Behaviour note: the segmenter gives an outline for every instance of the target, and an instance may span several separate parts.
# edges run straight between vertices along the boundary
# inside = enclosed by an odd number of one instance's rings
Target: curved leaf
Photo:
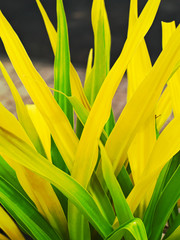
[[[21,185],[28,195],[32,200],[38,209],[41,214],[48,219],[48,220],[57,231],[62,235],[66,236],[68,231],[67,228],[67,221],[61,206],[53,189],[50,183],[40,177],[36,174],[30,171],[19,164],[11,160],[11,158],[5,157],[2,155],[7,163],[14,169],[17,175],[19,181]],[[25,141],[29,145],[35,150],[35,149],[23,128],[14,116],[9,111],[5,109],[1,103],[0,105],[0,111],[1,115],[0,122],[0,126],[4,128],[9,130],[16,135],[23,141]],[[45,162],[48,160],[44,158]]]
[[[127,104],[123,110],[113,130],[106,143],[106,148],[109,156],[113,164],[114,169],[117,175],[127,157],[127,151],[132,140],[138,129],[153,112],[155,108],[158,99],[170,75],[173,71],[176,63],[180,60],[180,25],[174,33],[165,48],[160,55],[154,66],[144,80],[140,85],[131,99]],[[150,1],[147,2],[150,3]]]
[[[29,93],[33,101],[39,110],[46,122],[50,130],[54,140],[61,154],[69,169],[73,168],[72,167],[72,160],[74,157],[78,142],[78,139],[75,134],[67,118],[61,109],[56,102],[50,91],[48,87],[44,81],[35,69],[27,54],[18,37],[10,25],[1,12],[0,13],[0,36],[2,40],[5,47],[7,53],[15,69],[26,89]]]
[[[45,220],[39,213],[35,207],[24,197],[11,185],[0,176],[0,201],[1,203],[4,207],[22,228],[29,234],[33,237],[38,240],[45,239],[50,240],[54,239],[58,240],[62,239],[60,237],[54,230]],[[17,238],[19,239],[25,239],[23,238]],[[13,240],[16,239],[16,238],[13,238]]]
[[[2,229],[11,239],[16,240],[25,240],[25,239],[15,223],[12,219],[2,207],[0,205],[0,229]]]
[[[162,169],[165,165],[180,149],[180,142],[179,138],[180,130],[180,124],[179,126],[180,117],[177,117],[171,121],[163,131],[160,135],[157,141],[149,158],[149,163],[146,167],[142,177],[139,180],[139,181],[132,190],[127,199],[132,212],[134,212],[137,207],[147,191],[149,187],[153,185],[157,179]],[[161,161],[158,160],[161,159]]]
[[[129,62],[138,46],[151,25],[155,16],[157,10],[160,2],[160,0],[149,0],[137,21],[131,34],[127,39],[121,54],[104,81],[93,105],[83,130],[79,144],[76,152],[75,161],[72,174],[75,178],[86,186],[87,186],[97,161],[98,145],[98,141],[105,124],[109,117],[111,109],[111,105],[112,99],[123,76]],[[119,131],[118,136],[119,138]],[[119,150],[119,143],[118,148]]]
[[[149,240],[156,240],[160,239],[160,237],[163,231],[165,225],[175,205],[180,197],[180,190],[179,186],[180,178],[180,166],[179,166],[167,184],[160,197],[156,207],[152,224],[152,231]]]
[[[5,155],[10,158],[34,172],[45,178],[58,188],[65,196],[69,198],[76,207],[87,217],[90,222],[101,235],[105,237],[112,231],[112,227],[103,216],[100,211],[90,194],[79,184],[71,177],[62,171],[57,168],[47,161],[41,155],[34,151],[31,147],[21,140],[16,136],[1,127],[0,130],[0,153]]]
[[[103,145],[100,142],[99,144],[101,152],[102,162],[102,169],[105,181],[108,188],[111,194],[114,204],[115,209],[119,222],[120,226],[121,225],[125,223],[134,219],[133,215],[127,203],[123,193],[119,184],[114,174],[114,173],[111,162],[110,161],[106,152]]]
[[[106,240],[118,240],[123,239],[121,238],[127,234],[125,233],[130,233],[132,237],[136,240],[148,240],[146,233],[146,231],[142,221],[140,219],[136,218],[131,221],[122,225],[117,229],[112,232],[111,235],[106,238]],[[125,239],[128,240],[129,238],[126,239],[126,236]]]
[[[35,128],[24,104],[21,97],[16,88],[13,82],[7,72],[2,63],[0,61],[0,68],[5,79],[10,89],[14,99],[15,100],[16,108],[18,119],[21,124],[25,130],[28,136],[31,140],[33,144],[36,148],[38,152],[45,156],[45,154],[41,141]]]

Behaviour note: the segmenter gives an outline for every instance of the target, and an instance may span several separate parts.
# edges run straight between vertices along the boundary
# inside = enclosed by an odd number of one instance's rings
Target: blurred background
[[[38,59],[42,61],[53,61],[53,56],[50,45],[42,19],[36,4],[35,0],[7,0],[3,1],[1,0],[0,7],[2,12],[9,21],[22,41],[28,53],[32,59]],[[93,47],[93,34],[91,24],[91,14],[90,16],[92,0],[64,0],[64,4],[67,17],[69,32],[71,59],[74,65],[85,67],[89,50],[89,49]],[[127,35],[128,13],[130,0],[105,0],[110,24],[112,39],[112,47],[111,64],[113,64],[119,55],[121,51]],[[153,63],[161,51],[161,21],[170,21],[175,20],[177,25],[180,23],[180,0],[162,0],[158,13],[150,31],[147,35],[146,39]],[[55,27],[56,27],[56,0],[41,0],[42,3]],[[139,11],[141,11],[147,0],[139,0]],[[4,53],[3,46],[0,41],[0,51],[2,56]]]

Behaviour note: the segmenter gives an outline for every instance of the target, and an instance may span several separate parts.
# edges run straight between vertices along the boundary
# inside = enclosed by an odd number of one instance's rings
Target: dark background
[[[35,0],[0,0],[0,9],[18,34],[31,58],[46,61],[53,61],[53,56],[49,42],[43,22]],[[64,0],[64,4],[68,23],[71,55],[71,59],[74,65],[79,66],[85,66],[86,64],[89,49],[93,47],[93,34],[91,26],[91,14],[90,16],[92,0]],[[127,29],[129,5],[130,0],[106,0],[106,4],[110,25],[112,37],[112,48],[111,63],[114,63],[121,51],[127,34]],[[161,21],[170,21],[175,20],[177,26],[180,21],[180,0],[162,0],[158,13],[150,31],[147,35],[146,39],[153,63],[161,51]],[[41,0],[41,1],[55,27],[56,25],[56,0]],[[139,0],[139,12],[147,1],[145,0]],[[0,52],[2,56],[4,53],[2,43],[0,41]]]

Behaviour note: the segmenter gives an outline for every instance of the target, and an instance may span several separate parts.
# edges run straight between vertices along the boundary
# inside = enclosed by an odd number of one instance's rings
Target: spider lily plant
[[[8,56],[15,70],[30,96],[34,104],[25,106],[20,95],[2,63],[0,61],[0,68],[14,98],[17,114],[17,118],[13,115],[0,103],[0,239],[22,240],[28,238],[40,240],[77,240],[104,239],[108,240],[123,239],[129,240],[134,239],[141,240],[180,239],[180,216],[178,212],[180,193],[179,183],[180,179],[180,76],[179,68],[180,64],[180,26],[176,27],[174,22],[162,23],[162,51],[154,65],[152,65],[144,38],[153,22],[160,4],[161,0],[148,0],[142,12],[138,15],[138,0],[130,1],[128,34],[123,49],[114,65],[110,69],[110,58],[111,36],[104,0],[93,0],[91,15],[94,38],[94,49],[90,51],[88,59],[84,87],[82,85],[78,75],[70,60],[70,55],[67,24],[62,0],[57,0],[57,32],[53,26],[40,1],[36,0],[38,6],[45,24],[55,58],[54,65],[54,88],[50,89],[34,67],[18,37],[1,11],[0,14],[0,36]],[[115,123],[111,102],[126,70],[128,79],[127,104]],[[174,116],[170,123],[166,122],[172,111]],[[74,122],[74,111],[77,117],[76,126]]]

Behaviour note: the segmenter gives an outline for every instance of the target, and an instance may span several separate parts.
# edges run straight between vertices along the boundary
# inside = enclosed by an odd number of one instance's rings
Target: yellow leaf
[[[51,22],[47,14],[40,1],[41,0],[36,0],[36,2],[43,18],[47,31],[50,41],[54,54],[55,56],[56,50],[57,38],[57,34],[55,29],[54,28],[54,27]]]
[[[170,92],[168,87],[166,87],[166,88],[161,95],[156,107],[155,112],[156,122],[158,131],[160,131],[166,121],[171,114],[172,112],[172,101],[170,96]]]
[[[98,151],[98,141],[103,128],[109,117],[111,108],[111,104],[113,97],[122,78],[129,62],[131,59],[136,49],[142,40],[152,23],[158,8],[160,1],[158,0],[149,0],[137,21],[132,32],[129,37],[128,37],[120,56],[110,71],[103,83],[96,98],[89,115],[83,130],[76,154],[75,161],[73,169],[72,174],[77,180],[83,184],[83,186],[87,186],[88,183],[93,171],[96,164]],[[118,131],[118,137],[122,135]],[[125,134],[123,129],[123,135]],[[118,148],[120,146],[118,143]],[[128,118],[131,116],[127,116]],[[117,148],[117,142],[116,145]],[[109,148],[108,151],[109,154]]]
[[[140,129],[137,133],[129,149],[128,153],[128,157],[131,167],[134,183],[136,184],[140,176],[143,172],[146,161],[150,153],[156,139],[155,130],[155,119],[153,113],[148,120],[142,125]],[[151,62],[144,38],[140,44],[135,53],[133,57],[128,65],[127,71],[128,77],[128,92],[127,101],[129,101],[136,91],[138,87],[152,68]],[[136,22],[138,18],[138,5],[137,0],[131,0],[130,8],[129,21],[128,36],[133,31],[133,27]]]
[[[170,41],[164,50],[161,54],[150,72],[142,82],[129,102],[128,102],[120,116],[113,130],[106,143],[106,148],[110,158],[113,164],[114,169],[118,175],[118,173],[127,157],[127,151],[132,140],[136,133],[138,129],[154,111],[157,101],[162,91],[164,86],[170,75],[173,72],[175,64],[177,63],[180,58],[180,25],[176,30],[172,36]]]
[[[8,238],[2,234],[0,232],[0,240],[9,240],[9,238]]]
[[[143,174],[145,166],[146,166],[148,158],[151,152],[156,140],[155,125],[155,120],[154,115],[151,115],[143,125],[141,126],[132,142],[128,151],[128,159],[129,159],[132,172],[133,179],[135,184],[137,183],[141,175]]]
[[[23,102],[21,97],[18,92],[13,82],[7,72],[2,63],[0,61],[0,68],[7,83],[10,89],[15,101],[17,114],[19,122],[20,122],[26,132],[28,136],[31,140],[33,144],[39,153],[45,155],[44,149],[38,135],[36,130],[30,118],[26,108]]]
[[[55,142],[68,168],[71,169],[72,167],[72,160],[74,157],[78,142],[78,140],[67,118],[61,109],[56,102],[51,93],[48,87],[44,81],[35,69],[26,52],[19,39],[1,12],[0,15],[0,35],[4,45],[7,53],[16,71],[25,87],[47,124],[49,128]]]
[[[127,101],[131,100],[130,99],[133,95],[139,85],[151,69],[151,67],[152,67],[150,58],[146,44],[144,38],[141,42],[129,64],[128,63],[127,74],[128,84]],[[130,5],[129,21],[128,32],[128,36],[130,35],[133,30],[133,28],[138,18],[138,4],[137,0],[131,0]]]
[[[90,50],[87,63],[86,72],[84,85],[85,85],[88,78],[92,69],[93,55],[93,49],[90,49]]]
[[[180,116],[178,116],[170,122],[160,135],[158,139],[155,144],[148,161],[148,163],[145,168],[143,175],[141,177],[138,182],[132,190],[127,199],[129,205],[133,213],[135,211],[137,207],[140,202],[144,197],[144,196],[151,186],[154,185],[160,172],[164,166],[180,149],[180,141],[179,137],[180,133]]]
[[[25,240],[25,239],[20,231],[13,220],[12,219],[2,207],[0,205],[0,229],[2,229],[7,235],[10,239],[15,240]],[[3,240],[7,240],[7,238],[0,235],[0,239]]]
[[[15,171],[17,175],[19,181],[21,185],[28,195],[32,200],[40,212],[49,222],[57,231],[61,236],[66,236],[68,231],[67,230],[67,225],[66,218],[63,211],[58,199],[51,185],[45,180],[36,174],[18,164],[5,156],[3,156],[7,162]],[[14,116],[0,104],[0,115],[1,113],[0,122],[0,126],[19,137],[23,141],[24,141],[34,149],[35,149],[32,143],[28,137],[24,130],[20,124]]]
[[[51,138],[49,129],[47,125],[39,111],[35,105],[31,104],[32,105],[26,105],[27,111],[28,109],[29,116],[30,116],[34,126],[35,126],[36,130],[37,131],[44,148],[47,158],[51,161],[52,161],[51,156]]]
[[[171,95],[172,103],[173,110],[174,114],[175,117],[179,115],[180,113],[180,77],[180,70],[179,68],[168,82],[168,87]],[[175,30],[176,29],[175,22],[170,22],[168,23],[162,22],[162,32],[163,40],[162,42],[163,48],[165,47],[169,40],[169,39]]]

